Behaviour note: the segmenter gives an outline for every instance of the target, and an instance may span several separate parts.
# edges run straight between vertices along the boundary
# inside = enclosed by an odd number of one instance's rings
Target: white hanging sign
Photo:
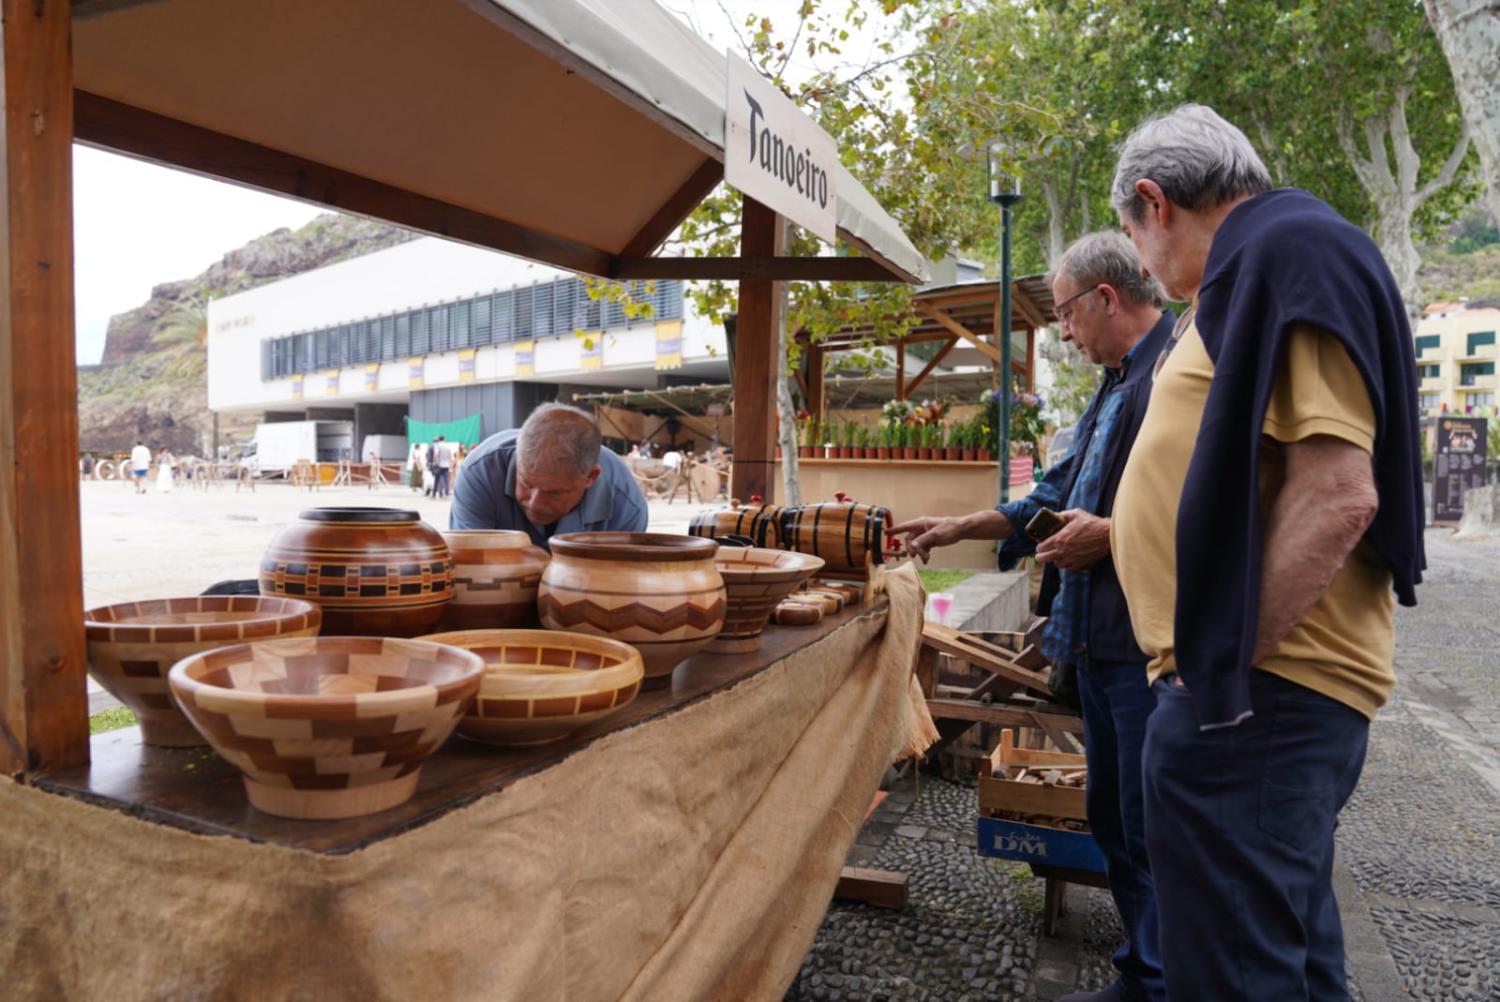
[[[836,243],[837,174],[838,158],[835,140],[743,59],[730,50],[727,54],[727,82],[725,140],[725,180],[734,187],[832,244]]]

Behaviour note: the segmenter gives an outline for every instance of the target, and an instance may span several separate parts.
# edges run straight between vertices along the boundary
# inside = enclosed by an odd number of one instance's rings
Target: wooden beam
[[[1049,714],[1000,703],[985,703],[963,699],[940,699],[927,700],[928,710],[934,718],[949,719],[1011,727],[1025,727],[1046,730],[1050,727],[1061,733],[1082,733],[1081,718],[1057,714]]]
[[[977,335],[951,318],[948,314],[940,309],[917,302],[916,306],[922,312],[931,317],[953,334],[972,343],[994,361],[999,361],[1000,355],[999,351],[996,347],[985,342]]]
[[[381,220],[466,243],[497,250],[579,272],[607,277],[613,257],[587,245],[420,195],[374,180],[81,91],[74,93],[76,114],[72,130],[79,142],[218,179]]]
[[[1013,287],[1012,294],[1012,302],[1014,310],[1021,314],[1027,326],[1034,328],[1046,326],[1046,319],[1027,294],[1020,289]],[[1014,318],[1010,326],[1014,327]]]
[[[870,258],[836,257],[780,257],[747,253],[740,257],[619,257],[613,264],[610,277],[622,280],[643,279],[660,279],[750,281],[894,282],[901,280],[878,261]]]
[[[780,356],[780,333],[784,318],[784,285],[767,279],[741,282],[736,330],[736,355],[734,373],[734,455],[730,496],[745,499],[760,495],[769,504],[775,498],[774,441],[777,367],[785,362]],[[743,198],[741,247],[747,255],[773,258],[785,250],[787,233],[782,220],[773,210],[747,197]]]
[[[903,391],[903,399],[909,397],[952,350],[958,342],[958,338],[951,338],[948,342],[926,365],[916,377]]]
[[[723,164],[710,156],[705,159],[696,170],[629,242],[621,252],[621,258],[633,258],[651,254],[713,189],[723,179]]]
[[[89,752],[77,450],[78,442],[73,286],[71,19],[67,1],[3,0],[4,115],[0,265],[0,772],[13,776],[87,764]]]
[[[908,899],[908,875],[904,873],[846,866],[842,869],[834,894],[836,898],[859,901],[877,907],[900,910],[905,907]]]

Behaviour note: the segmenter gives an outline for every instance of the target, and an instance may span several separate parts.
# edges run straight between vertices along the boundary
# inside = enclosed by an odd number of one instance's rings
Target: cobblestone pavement
[[[1397,610],[1398,693],[1373,726],[1361,785],[1341,817],[1336,885],[1344,918],[1353,998],[1360,1000],[1500,1000],[1500,540],[1463,540],[1435,530],[1427,535],[1429,570],[1416,608]],[[973,790],[925,775],[902,782],[862,830],[849,864],[904,871],[910,876],[910,904],[900,912],[834,901],[791,990],[787,1002],[957,1002],[998,999],[1053,999],[1063,992],[1103,987],[1113,978],[1108,957],[1122,935],[1107,893],[1082,887],[1069,888],[1070,914],[1054,939],[1041,935],[1042,885],[1024,866],[980,857],[975,848],[976,799]]]

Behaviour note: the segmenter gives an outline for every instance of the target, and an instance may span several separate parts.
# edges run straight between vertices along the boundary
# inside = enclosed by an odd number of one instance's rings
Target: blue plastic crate
[[[1105,860],[1093,836],[1089,833],[1058,829],[987,817],[979,817],[977,830],[978,850],[981,855],[1098,873],[1105,873]]]

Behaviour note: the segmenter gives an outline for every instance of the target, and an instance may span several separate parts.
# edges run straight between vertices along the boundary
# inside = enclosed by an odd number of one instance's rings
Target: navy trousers
[[[1200,731],[1187,688],[1158,681],[1157,708],[1149,722],[1144,752],[1146,839],[1157,896],[1168,998],[1184,1002],[1250,1000],[1340,1000],[1348,998],[1341,924],[1331,882],[1336,817],[1359,781],[1368,737],[1368,719],[1348,706],[1258,669],[1252,672],[1252,716],[1236,726]]]
[[[1156,903],[1145,839],[1142,775],[1142,754],[1148,721],[1156,705],[1156,695],[1146,681],[1146,663],[1094,661],[1078,671],[1078,685],[1084,725],[1088,778],[1086,806],[1090,827],[1105,858],[1111,892],[1126,934],[1126,941],[1114,954],[1113,963],[1130,998],[1157,1001],[1165,998]]]

